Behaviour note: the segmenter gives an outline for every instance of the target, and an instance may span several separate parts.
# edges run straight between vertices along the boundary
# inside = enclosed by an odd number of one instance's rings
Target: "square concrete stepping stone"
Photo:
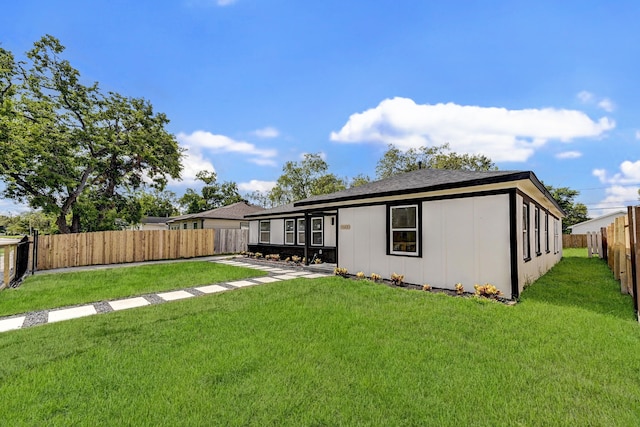
[[[294,275],[285,274],[281,274],[283,275],[272,276],[274,277],[281,280],[290,280],[295,279],[298,277]]]
[[[261,266],[257,266],[253,265],[252,268],[265,271],[269,271],[280,270],[280,269],[275,267]]]
[[[199,287],[195,288],[195,289],[206,294],[220,292],[228,290],[228,288],[223,287],[219,285],[211,285],[207,286]]]
[[[134,297],[136,298],[131,298],[109,302],[109,304],[113,309],[115,311],[139,307],[151,304],[145,298],[141,297]]]
[[[179,291],[175,291],[157,294],[160,298],[166,301],[171,301],[194,297],[194,295],[186,291],[181,290]]]
[[[288,271],[284,274],[291,276],[303,276],[311,274],[310,272],[302,271]]]
[[[241,281],[230,282],[226,283],[235,287],[241,287],[252,286],[258,284],[255,282],[243,280],[239,280]]]
[[[274,277],[263,277],[259,278],[256,278],[252,280],[262,283],[271,283],[280,281],[281,280]]]
[[[318,273],[315,273],[311,274],[303,276],[302,277],[310,279],[312,279],[324,277],[329,277],[330,275]]]
[[[20,329],[22,326],[26,317],[27,316],[21,316],[19,317],[2,320],[0,320],[0,332],[4,332],[6,331]]]
[[[52,311],[48,313],[48,322],[51,323],[66,320],[88,316],[97,314],[96,308],[92,305],[83,306],[66,309]]]

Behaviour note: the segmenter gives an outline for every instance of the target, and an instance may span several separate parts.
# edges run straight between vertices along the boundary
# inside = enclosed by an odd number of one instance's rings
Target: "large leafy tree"
[[[196,174],[196,178],[204,183],[200,194],[190,187],[178,201],[183,208],[184,213],[188,214],[201,212],[232,204],[244,200],[240,194],[236,183],[231,181],[227,181],[220,183],[217,182],[217,174],[212,171],[201,171]]]
[[[346,185],[344,180],[331,173],[328,173],[328,165],[322,158],[320,154],[305,154],[303,159],[299,162],[287,161],[283,167],[283,173],[278,179],[275,186],[269,193],[269,199],[274,206],[290,203],[307,198],[314,195],[327,194],[345,189]]]
[[[54,216],[60,233],[82,232],[82,214],[90,217],[96,228],[101,228],[126,206],[123,194],[148,185],[162,189],[169,178],[178,178],[181,170],[181,152],[174,136],[165,130],[168,120],[164,114],[154,112],[151,104],[144,99],[125,97],[113,92],[104,93],[96,83],[87,86],[81,82],[79,72],[66,60],[61,58],[64,48],[56,38],[48,35],[35,43],[24,61],[16,61],[12,53],[0,47],[0,172],[0,176],[5,182],[4,196],[23,202]]]
[[[450,151],[449,143],[439,146],[412,148],[404,152],[390,143],[387,150],[377,164],[376,169],[376,174],[378,179],[387,178],[402,173],[408,172],[419,169],[419,167],[438,169],[449,169],[482,171],[498,169],[491,159],[483,155],[460,154]]]
[[[571,231],[567,228],[573,225],[590,219],[588,216],[587,208],[584,204],[575,202],[575,198],[579,195],[579,191],[571,189],[568,187],[554,187],[546,184],[545,186],[554,199],[557,201],[561,208],[565,211],[566,215],[562,222],[563,233],[568,233]]]

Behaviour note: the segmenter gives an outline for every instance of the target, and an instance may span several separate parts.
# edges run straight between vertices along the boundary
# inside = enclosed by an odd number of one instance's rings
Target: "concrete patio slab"
[[[83,317],[89,316],[97,314],[96,308],[92,305],[87,305],[85,306],[75,307],[61,310],[51,311],[48,314],[48,323],[51,323],[66,320]]]
[[[107,302],[113,309],[115,311],[133,308],[145,306],[151,304],[145,298],[141,297],[137,297],[131,298],[120,300]]]
[[[186,291],[182,290],[178,291],[176,291],[161,293],[157,294],[160,298],[166,301],[172,301],[177,300],[194,297],[194,295]]]
[[[313,274],[312,273],[305,271],[288,271],[284,274],[291,276],[305,276],[311,274]]]
[[[235,287],[243,287],[256,285],[257,283],[255,282],[243,280],[239,280],[241,281],[228,282],[227,284],[231,285]]]
[[[26,317],[27,316],[21,316],[19,317],[2,320],[0,322],[0,332],[4,332],[12,330],[20,329],[22,326]]]
[[[210,286],[196,287],[195,289],[206,294],[214,293],[229,290],[229,289],[219,285],[208,285]]]
[[[280,281],[281,280],[274,277],[263,277],[259,278],[256,278],[252,280],[262,283],[271,283]]]

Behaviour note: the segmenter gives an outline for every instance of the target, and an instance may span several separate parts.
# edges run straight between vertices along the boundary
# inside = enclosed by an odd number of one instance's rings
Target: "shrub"
[[[301,261],[301,257],[296,255],[293,255],[291,258],[291,260],[295,263],[300,263]]]
[[[262,258],[263,256],[263,254],[259,252],[256,252],[254,256],[256,257],[254,258]]]
[[[278,254],[270,254],[265,256],[265,259],[269,260],[278,261],[280,260],[280,255]]]
[[[334,269],[334,274],[343,277],[347,277],[348,272],[346,268],[342,268],[336,267]]]
[[[402,285],[404,280],[404,275],[397,274],[394,272],[392,274],[390,279],[392,284],[398,286]]]
[[[461,283],[457,283],[455,286],[455,290],[458,295],[460,295],[464,293],[464,287]]]
[[[375,282],[378,282],[383,279],[382,278],[381,276],[375,273],[372,273],[370,277],[371,280]]]
[[[321,264],[323,262],[321,258],[315,258],[314,263],[317,264]]]
[[[431,291],[432,288],[431,285],[427,284],[424,284],[422,287],[423,291]]]
[[[494,299],[499,296],[503,295],[501,291],[497,289],[494,285],[488,283],[483,285],[474,285],[475,295],[488,298],[492,298]]]
[[[356,273],[356,277],[359,279],[364,279],[366,277],[364,273],[365,272],[359,271],[361,272]]]

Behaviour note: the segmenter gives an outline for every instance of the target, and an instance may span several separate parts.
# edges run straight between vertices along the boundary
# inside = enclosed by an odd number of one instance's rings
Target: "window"
[[[294,244],[295,242],[295,220],[291,219],[287,219],[286,221],[285,219],[285,244]]]
[[[183,224],[183,229],[185,229],[186,230],[188,226],[188,224],[186,223]]]
[[[199,223],[195,222],[193,224],[193,229],[198,229],[198,224]]]
[[[554,220],[553,222],[554,228],[554,254],[558,253],[559,249],[558,248],[558,220]]]
[[[541,241],[540,224],[540,211],[539,207],[536,206],[534,210],[534,224],[535,230],[534,228],[535,248],[536,254],[537,256],[541,255]]]
[[[394,206],[390,207],[390,233],[390,253],[404,255],[418,255],[418,225],[419,221],[418,216],[418,205],[410,205],[408,206]]]
[[[305,219],[298,219],[297,222],[297,241],[298,245],[304,245],[305,243]]]
[[[545,212],[545,224],[544,228],[545,232],[545,249],[546,253],[550,253],[549,236],[549,214]]]
[[[523,206],[522,228],[523,232],[523,256],[525,260],[530,259],[530,251],[529,228],[529,205],[525,203]]]
[[[311,244],[315,246],[323,246],[323,218],[311,218]]]
[[[270,241],[270,221],[260,221],[260,227],[259,242],[262,243],[269,243]]]

